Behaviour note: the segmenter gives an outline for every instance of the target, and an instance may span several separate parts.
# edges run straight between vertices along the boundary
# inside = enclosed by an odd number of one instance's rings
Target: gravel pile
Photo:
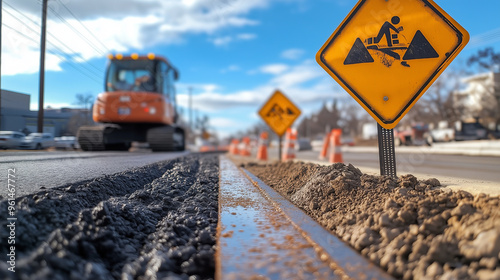
[[[15,273],[7,270],[8,266],[4,260],[0,264],[0,279],[93,279],[212,279],[214,275],[214,258],[218,212],[218,157],[214,155],[195,155],[150,165],[126,172],[51,189],[17,199],[16,252],[16,262]],[[0,198],[0,228],[7,228],[6,216],[7,200]],[[0,255],[6,256],[9,246],[0,246]],[[9,232],[2,230],[0,236],[6,242]]]
[[[454,192],[448,189],[441,188],[438,179],[431,179],[420,181],[412,175],[402,175],[398,180],[385,176],[374,176],[363,174],[352,165],[336,164],[327,166],[305,163],[288,163],[260,165],[251,162],[244,167],[283,195],[374,263],[400,279],[500,279],[500,197],[492,197],[482,194],[475,196],[463,191]]]

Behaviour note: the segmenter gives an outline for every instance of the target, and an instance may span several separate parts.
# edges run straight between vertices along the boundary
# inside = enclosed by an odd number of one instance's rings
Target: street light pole
[[[40,59],[39,94],[38,124],[37,129],[39,133],[43,132],[44,114],[43,108],[44,106],[44,90],[45,58],[46,36],[47,7],[48,0],[43,0],[42,16],[41,37],[41,46]]]

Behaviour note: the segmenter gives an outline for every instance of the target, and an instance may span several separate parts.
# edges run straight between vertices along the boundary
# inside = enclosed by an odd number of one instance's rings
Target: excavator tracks
[[[154,151],[181,151],[185,149],[185,144],[184,129],[173,126],[148,127],[140,126],[129,126],[108,125],[104,126],[89,126],[80,128],[78,135],[78,141],[83,151],[125,150],[130,149],[132,141],[143,142],[148,142],[150,148]]]
[[[104,135],[106,127],[104,126],[89,126],[87,127],[83,127],[79,129],[77,136],[79,144],[82,150],[87,151],[102,151],[106,149],[104,142]]]
[[[185,139],[183,130],[175,127],[169,126],[163,126],[149,129],[146,138],[150,148],[154,151],[181,151],[185,149]]]

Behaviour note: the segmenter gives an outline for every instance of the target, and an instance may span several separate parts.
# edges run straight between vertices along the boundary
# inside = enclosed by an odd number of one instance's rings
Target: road
[[[51,188],[66,184],[95,178],[104,175],[108,175],[124,171],[152,163],[170,159],[187,154],[189,152],[165,153],[153,153],[147,150],[131,152],[92,152],[70,151],[4,151],[0,152],[0,181],[4,186],[7,178],[7,170],[10,168],[16,168],[17,183],[17,196],[20,196],[32,193],[44,188]],[[3,190],[0,194],[4,194]]]
[[[90,152],[68,151],[10,151],[0,152],[0,182],[4,182],[7,177],[7,168],[15,168],[18,179],[18,196],[29,194],[44,188],[50,188],[79,181],[91,179],[104,175],[109,175],[152,163],[185,155],[188,152],[178,153],[155,153],[145,150],[140,150],[133,152]],[[460,178],[469,180],[495,182],[500,186],[500,157],[445,155],[426,153],[397,153],[397,174],[422,174],[428,177],[435,177],[439,179],[445,177]],[[343,152],[344,163],[350,163],[366,172],[363,168],[368,168],[377,172],[379,165],[378,152]],[[302,151],[297,153],[297,159],[318,161],[319,151]],[[277,158],[277,151],[272,149],[269,152],[271,158]]]

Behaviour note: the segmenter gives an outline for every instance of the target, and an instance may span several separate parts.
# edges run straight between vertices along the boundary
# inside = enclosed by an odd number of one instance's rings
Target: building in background
[[[28,134],[37,130],[38,111],[30,111],[30,95],[6,90],[1,90],[0,130],[9,131],[20,131]],[[44,121],[43,132],[50,133],[56,137],[66,135],[75,135],[76,131],[80,125],[92,123],[90,113],[83,109],[64,108],[60,109],[54,109],[48,108],[44,110]]]
[[[468,86],[462,91],[454,92],[454,103],[457,108],[460,108],[464,120],[470,119],[479,118],[483,124],[487,125],[490,130],[500,129],[497,127],[500,123],[500,73],[489,72],[467,77],[462,80]]]

